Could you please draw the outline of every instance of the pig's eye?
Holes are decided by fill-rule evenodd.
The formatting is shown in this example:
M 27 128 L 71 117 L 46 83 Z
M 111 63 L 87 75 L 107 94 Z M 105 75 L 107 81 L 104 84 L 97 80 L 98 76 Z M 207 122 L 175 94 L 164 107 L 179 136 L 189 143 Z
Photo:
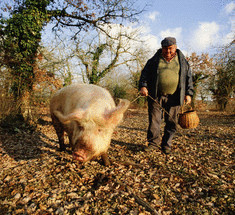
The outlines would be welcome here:
M 101 130 L 99 127 L 98 132 L 102 132 L 102 128 Z
M 81 131 L 85 130 L 83 129 L 85 128 L 80 125 L 78 125 L 78 129 Z

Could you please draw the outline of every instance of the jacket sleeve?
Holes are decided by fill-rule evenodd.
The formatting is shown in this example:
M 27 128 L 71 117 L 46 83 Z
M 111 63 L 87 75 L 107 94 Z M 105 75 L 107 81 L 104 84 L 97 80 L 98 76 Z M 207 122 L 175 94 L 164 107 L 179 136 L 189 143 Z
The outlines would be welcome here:
M 152 59 L 148 60 L 145 66 L 141 72 L 141 75 L 139 81 L 139 91 L 142 87 L 146 87 L 147 89 L 148 85 L 148 73 L 150 69 L 151 60 Z
M 187 67 L 186 82 L 186 88 L 185 95 L 190 95 L 192 97 L 194 93 L 193 86 L 192 74 L 190 66 L 188 62 L 187 63 Z

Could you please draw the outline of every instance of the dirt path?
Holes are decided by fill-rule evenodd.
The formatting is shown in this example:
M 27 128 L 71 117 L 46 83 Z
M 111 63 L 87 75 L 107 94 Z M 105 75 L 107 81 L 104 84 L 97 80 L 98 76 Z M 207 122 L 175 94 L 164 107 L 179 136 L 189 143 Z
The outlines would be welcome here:
M 141 214 L 235 214 L 234 201 L 234 139 L 235 135 L 234 122 L 235 116 L 214 112 L 208 112 L 200 113 L 200 126 L 193 130 L 181 130 L 174 139 L 173 150 L 171 154 L 167 156 L 157 150 L 147 153 L 142 150 L 146 141 L 147 115 L 146 110 L 129 110 L 120 126 L 114 132 L 109 154 L 113 164 L 109 167 L 104 167 L 99 160 L 89 162 L 82 166 L 71 160 L 71 150 L 62 153 L 58 151 L 57 139 L 48 117 L 44 117 L 43 125 L 38 125 L 36 131 L 16 128 L 12 131 L 0 128 L 0 214 Z

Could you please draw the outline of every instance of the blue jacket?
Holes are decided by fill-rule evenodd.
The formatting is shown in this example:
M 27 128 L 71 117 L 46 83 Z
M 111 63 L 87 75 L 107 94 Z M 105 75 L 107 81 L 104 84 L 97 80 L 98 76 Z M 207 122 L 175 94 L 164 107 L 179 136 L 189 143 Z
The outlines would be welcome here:
M 158 67 L 159 61 L 162 51 L 160 48 L 152 58 L 148 60 L 143 70 L 142 70 L 139 82 L 139 90 L 141 87 L 145 87 L 149 90 L 149 95 L 155 99 L 157 98 L 158 92 Z M 177 101 L 175 102 L 179 105 L 183 105 L 185 95 L 188 95 L 193 96 L 193 86 L 191 70 L 189 65 L 182 52 L 178 49 L 177 48 L 177 52 L 179 60 L 180 65 L 179 80 L 178 86 L 176 91 L 174 95 Z

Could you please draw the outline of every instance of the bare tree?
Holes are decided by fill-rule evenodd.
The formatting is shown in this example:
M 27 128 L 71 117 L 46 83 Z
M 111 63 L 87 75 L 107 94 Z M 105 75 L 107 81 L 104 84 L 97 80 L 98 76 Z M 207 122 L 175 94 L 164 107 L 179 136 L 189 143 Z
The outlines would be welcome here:
M 136 21 L 137 16 L 144 10 L 136 7 L 138 1 L 134 0 L 78 0 L 65 0 L 63 1 L 59 0 L 55 0 L 53 6 L 52 4 L 48 10 L 48 14 L 49 14 L 53 23 L 55 23 L 54 30 L 59 31 L 63 31 L 64 27 L 71 27 L 75 33 L 73 34 L 73 38 L 76 38 L 82 31 L 86 31 L 94 29 L 98 29 L 108 35 L 108 33 L 106 30 L 106 24 L 117 23 L 122 24 L 125 20 L 132 21 Z
M 87 82 L 93 84 L 98 84 L 108 73 L 112 72 L 115 68 L 119 68 L 120 70 L 124 68 L 128 70 L 126 67 L 129 63 L 133 63 L 136 59 L 133 53 L 132 42 L 135 38 L 135 33 L 137 32 L 132 32 L 127 34 L 121 26 L 115 26 L 117 30 L 116 35 L 115 35 L 108 30 L 105 30 L 108 34 L 114 36 L 112 37 L 117 39 L 113 39 L 99 31 L 98 35 L 98 39 L 94 38 L 93 40 L 89 40 L 85 48 L 83 42 L 77 42 L 76 50 L 74 56 L 78 58 L 81 63 L 81 70 L 83 77 L 84 82 Z

